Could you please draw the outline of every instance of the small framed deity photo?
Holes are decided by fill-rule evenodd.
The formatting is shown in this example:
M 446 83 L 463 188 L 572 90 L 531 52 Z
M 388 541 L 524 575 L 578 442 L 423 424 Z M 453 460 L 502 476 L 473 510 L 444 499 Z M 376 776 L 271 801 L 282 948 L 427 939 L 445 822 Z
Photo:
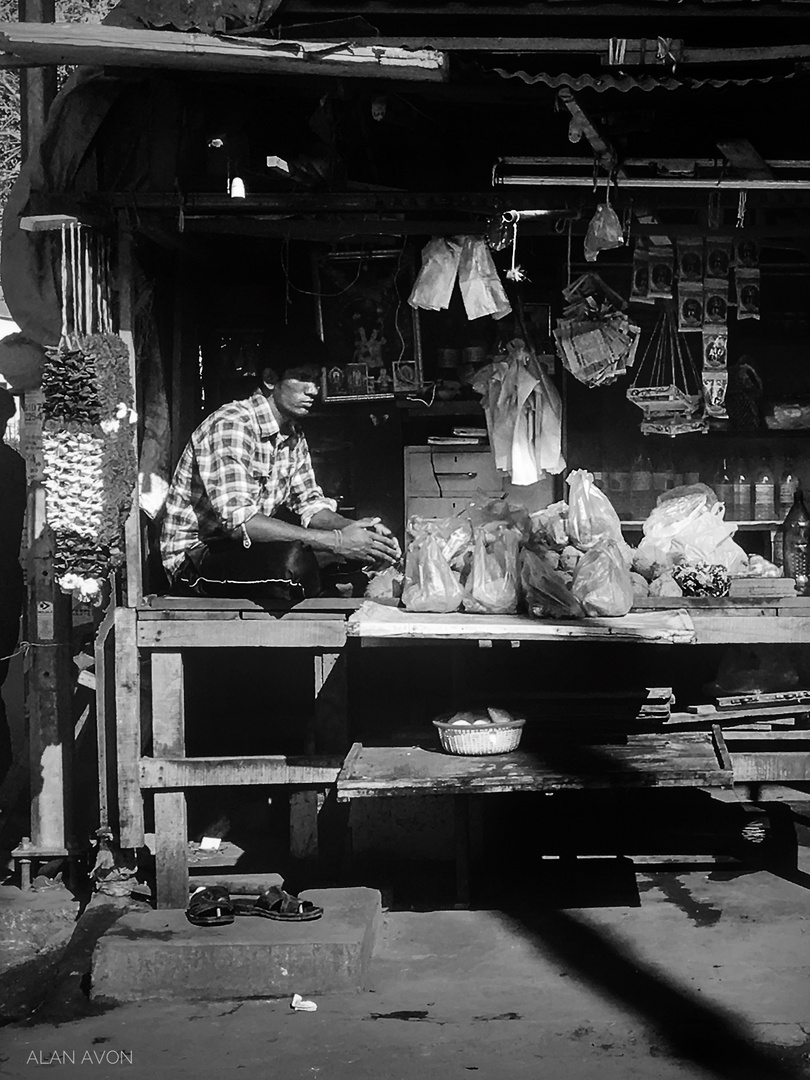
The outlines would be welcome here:
M 423 383 L 421 339 L 418 312 L 407 303 L 415 273 L 412 251 L 399 248 L 384 250 L 319 252 L 313 258 L 317 329 L 330 354 L 323 378 L 322 394 L 325 401 L 368 400 L 421 391 Z

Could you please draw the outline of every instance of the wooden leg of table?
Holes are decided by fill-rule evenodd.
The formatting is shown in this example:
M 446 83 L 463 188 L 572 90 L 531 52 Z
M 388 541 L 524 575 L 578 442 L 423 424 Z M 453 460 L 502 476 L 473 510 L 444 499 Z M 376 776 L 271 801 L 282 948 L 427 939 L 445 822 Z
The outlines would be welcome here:
M 115 685 L 118 800 L 118 842 L 122 848 L 139 848 L 144 844 L 143 812 L 139 773 L 140 743 L 140 694 L 139 665 L 136 635 L 136 612 L 130 608 L 117 608 L 115 614 Z
M 110 711 L 108 707 L 111 688 L 108 678 L 108 657 L 107 653 L 110 634 L 114 626 L 114 609 L 110 609 L 99 626 L 94 645 L 94 650 L 96 689 L 96 712 L 97 758 L 99 797 L 99 826 L 108 828 L 110 821 L 110 808 L 109 775 L 110 763 L 108 750 L 111 733 L 109 729 Z
M 161 908 L 185 908 L 188 902 L 189 886 L 187 855 L 188 842 L 186 796 L 184 791 L 174 792 L 154 792 L 157 906 Z M 153 753 L 155 757 L 184 757 L 185 749 L 183 660 L 181 651 L 152 653 L 152 719 Z
M 454 803 L 455 829 L 454 828 L 455 842 L 456 900 L 456 908 L 470 908 L 470 859 L 469 810 L 468 795 L 457 795 L 453 797 Z
M 327 789 L 318 814 L 317 831 L 319 874 L 323 883 L 337 884 L 342 881 L 346 870 L 348 826 L 350 803 L 337 801 L 335 786 Z
M 289 799 L 290 813 L 290 854 L 293 859 L 312 859 L 318 855 L 318 813 L 323 796 L 316 790 L 291 791 Z
M 307 753 L 345 753 L 350 747 L 348 712 L 348 692 L 345 654 L 341 651 L 314 654 L 314 723 L 308 739 Z

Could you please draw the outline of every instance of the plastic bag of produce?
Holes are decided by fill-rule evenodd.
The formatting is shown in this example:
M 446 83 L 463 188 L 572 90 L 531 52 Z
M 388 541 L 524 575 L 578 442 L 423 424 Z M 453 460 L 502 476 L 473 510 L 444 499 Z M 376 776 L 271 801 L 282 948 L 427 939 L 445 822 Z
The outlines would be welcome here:
M 549 561 L 541 553 L 525 548 L 520 555 L 520 571 L 521 589 L 529 614 L 543 618 L 581 618 L 584 613 L 579 601 L 575 598 L 569 587 L 571 575 L 566 575 L 554 569 Z
M 581 604 L 586 614 L 590 616 L 622 616 L 628 613 L 632 607 L 634 594 L 630 574 L 618 544 L 612 540 L 605 540 L 590 549 L 577 566 L 572 587 L 573 595 Z
M 594 483 L 592 474 L 584 470 L 575 470 L 567 478 L 569 489 L 569 508 L 568 527 L 571 538 L 575 545 L 586 550 L 605 540 L 622 541 L 621 525 L 617 513 L 607 497 Z
M 444 554 L 438 537 L 434 533 L 427 531 L 410 543 L 406 559 L 404 588 L 402 594 L 402 601 L 405 608 L 412 611 L 427 612 L 453 612 L 460 607 L 463 596 L 460 575 L 452 570 Z
M 705 563 L 721 565 L 732 574 L 741 572 L 747 564 L 747 555 L 731 538 L 737 526 L 724 520 L 724 507 L 721 502 L 709 507 L 707 497 L 702 494 L 693 494 L 663 502 L 653 510 L 643 527 L 644 536 L 637 550 L 637 558 L 671 566 L 680 563 Z
M 415 541 L 430 535 L 435 537 L 446 560 L 453 570 L 460 572 L 472 550 L 473 540 L 472 526 L 469 518 L 466 514 L 453 517 L 440 519 L 413 517 L 408 520 L 407 532 Z
M 465 611 L 477 613 L 513 614 L 517 610 L 518 534 L 514 529 L 499 523 L 494 523 L 476 530 L 471 570 L 466 582 L 463 606 Z

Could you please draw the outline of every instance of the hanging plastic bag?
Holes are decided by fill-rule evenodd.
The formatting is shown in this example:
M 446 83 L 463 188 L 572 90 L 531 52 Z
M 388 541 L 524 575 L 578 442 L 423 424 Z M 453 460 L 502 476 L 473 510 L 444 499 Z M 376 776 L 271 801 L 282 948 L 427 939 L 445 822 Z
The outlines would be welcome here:
M 620 520 L 608 497 L 594 484 L 593 475 L 585 470 L 575 470 L 567 478 L 569 489 L 569 511 L 568 528 L 573 543 L 585 551 L 605 540 L 612 540 L 623 544 Z
M 599 251 L 612 249 L 622 246 L 624 242 L 622 229 L 620 221 L 614 210 L 607 204 L 599 204 L 593 217 L 589 223 L 584 242 L 584 250 L 586 262 L 595 262 Z
M 421 612 L 450 612 L 458 610 L 462 602 L 463 592 L 459 574 L 453 571 L 443 553 L 437 536 L 429 532 L 411 542 L 406 559 L 405 580 L 402 596 L 403 605 L 407 610 Z
M 434 238 L 424 248 L 422 254 L 422 266 L 415 282 L 408 301 L 412 307 L 428 310 L 446 310 L 449 306 L 458 271 L 461 247 L 458 242 L 448 238 Z
M 459 285 L 468 319 L 472 320 L 491 314 L 496 319 L 502 318 L 511 312 L 511 307 L 489 250 L 483 239 L 467 236 L 463 240 L 458 270 Z
M 582 617 L 584 613 L 581 605 L 568 586 L 571 575 L 566 576 L 553 568 L 551 564 L 542 554 L 525 548 L 520 555 L 520 573 L 521 591 L 529 614 L 536 617 L 566 619 Z
M 633 587 L 629 572 L 618 544 L 612 540 L 605 540 L 593 547 L 578 564 L 574 576 L 572 591 L 588 616 L 601 616 L 618 617 L 628 614 L 633 604 Z
M 518 533 L 513 529 L 498 522 L 477 529 L 473 551 L 471 570 L 466 583 L 463 605 L 465 611 L 476 613 L 513 614 L 517 611 Z

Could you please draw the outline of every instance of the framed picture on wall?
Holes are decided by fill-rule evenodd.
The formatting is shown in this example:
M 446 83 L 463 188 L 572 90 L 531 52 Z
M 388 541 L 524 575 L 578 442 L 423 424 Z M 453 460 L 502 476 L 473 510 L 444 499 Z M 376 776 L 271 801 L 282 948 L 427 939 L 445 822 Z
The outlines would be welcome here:
M 423 384 L 419 313 L 406 302 L 414 281 L 414 260 L 409 249 L 317 253 L 312 260 L 316 297 L 317 329 L 330 354 L 323 378 L 323 398 L 327 401 L 369 400 L 419 392 Z

